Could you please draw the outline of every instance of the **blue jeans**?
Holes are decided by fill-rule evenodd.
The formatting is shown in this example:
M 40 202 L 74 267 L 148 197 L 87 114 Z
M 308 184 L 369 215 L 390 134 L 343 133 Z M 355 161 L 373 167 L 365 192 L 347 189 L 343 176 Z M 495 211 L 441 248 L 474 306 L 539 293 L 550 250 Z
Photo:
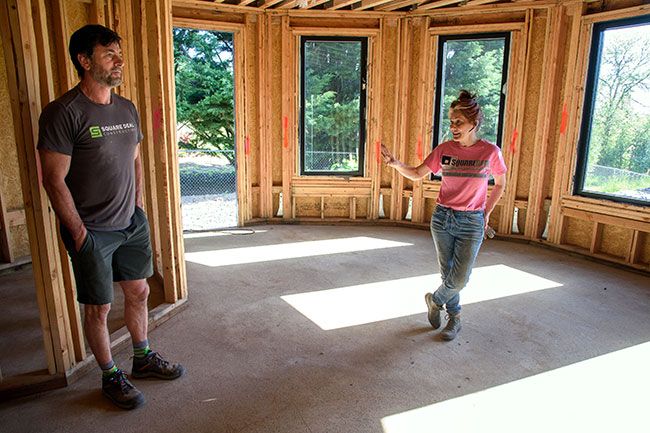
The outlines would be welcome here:
M 484 237 L 484 214 L 483 210 L 475 211 L 459 211 L 438 205 L 433 213 L 431 220 L 431 231 L 438 258 L 442 283 L 433 295 L 434 302 L 441 307 L 446 304 L 447 313 L 453 316 L 461 312 L 459 291 L 464 288 L 468 281 L 477 255 Z

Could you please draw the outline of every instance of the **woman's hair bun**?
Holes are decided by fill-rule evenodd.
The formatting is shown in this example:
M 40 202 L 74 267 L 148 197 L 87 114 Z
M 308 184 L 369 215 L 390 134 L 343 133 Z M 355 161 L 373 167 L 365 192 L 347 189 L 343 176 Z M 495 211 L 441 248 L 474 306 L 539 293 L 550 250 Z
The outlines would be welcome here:
M 451 110 L 459 112 L 471 122 L 476 123 L 478 129 L 482 123 L 483 119 L 483 111 L 478 103 L 476 94 L 472 94 L 467 90 L 461 89 L 458 98 L 451 103 Z

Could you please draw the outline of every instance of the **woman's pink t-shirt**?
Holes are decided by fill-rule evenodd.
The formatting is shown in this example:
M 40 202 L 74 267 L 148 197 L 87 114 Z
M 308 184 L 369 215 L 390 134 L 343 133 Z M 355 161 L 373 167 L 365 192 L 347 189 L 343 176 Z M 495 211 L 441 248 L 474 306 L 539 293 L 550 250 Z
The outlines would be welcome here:
M 429 167 L 433 173 L 442 175 L 442 182 L 437 204 L 457 210 L 466 211 L 485 210 L 489 175 L 501 175 L 507 172 L 501 151 L 497 146 L 484 140 L 480 140 L 471 146 L 465 147 L 454 141 L 447 141 L 437 146 L 424 162 Z

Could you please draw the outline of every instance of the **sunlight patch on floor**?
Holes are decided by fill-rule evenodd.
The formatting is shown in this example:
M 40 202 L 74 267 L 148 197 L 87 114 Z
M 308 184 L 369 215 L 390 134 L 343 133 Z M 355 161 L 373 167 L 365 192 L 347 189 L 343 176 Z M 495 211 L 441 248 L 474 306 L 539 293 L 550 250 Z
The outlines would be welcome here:
M 424 297 L 425 293 L 435 290 L 440 283 L 440 273 L 399 279 L 311 292 L 281 296 L 285 301 L 324 330 L 329 330 L 381 321 L 426 312 Z M 531 292 L 561 286 L 561 284 L 502 264 L 475 268 L 467 286 L 462 292 L 462 305 Z
M 218 250 L 185 253 L 186 261 L 212 267 L 263 262 L 344 253 L 408 246 L 413 244 L 370 237 L 353 237 L 347 238 L 288 243 L 251 247 L 247 247 Z
M 183 238 L 186 239 L 207 238 L 210 237 L 233 236 L 238 235 L 249 235 L 268 232 L 267 230 L 261 229 L 237 228 L 231 228 L 227 229 L 216 230 L 206 231 L 195 231 L 197 232 L 189 231 L 183 233 Z
M 384 433 L 429 433 L 444 425 L 443 429 L 455 432 L 545 433 L 552 432 L 601 432 L 624 431 L 633 432 L 648 431 L 647 402 L 647 392 L 650 387 L 650 372 L 647 367 L 650 356 L 650 342 L 638 345 L 516 381 L 460 397 L 386 417 L 381 420 Z

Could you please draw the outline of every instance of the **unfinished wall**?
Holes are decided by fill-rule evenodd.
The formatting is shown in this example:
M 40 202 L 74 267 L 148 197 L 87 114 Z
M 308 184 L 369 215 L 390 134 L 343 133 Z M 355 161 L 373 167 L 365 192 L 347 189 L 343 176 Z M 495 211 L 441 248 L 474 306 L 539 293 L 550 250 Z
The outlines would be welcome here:
M 8 245 L 10 254 L 14 261 L 29 255 L 29 242 L 25 220 L 23 200 L 15 138 L 13 127 L 13 119 L 9 116 L 5 116 L 3 132 L 0 136 L 0 196 L 2 200 L 3 209 L 9 228 Z M 8 88 L 7 73 L 4 50 L 0 44 L 0 113 L 11 113 L 11 103 Z
M 88 22 L 100 22 L 115 28 L 124 36 L 123 48 L 127 59 L 127 80 L 118 91 L 137 102 L 145 138 L 142 144 L 147 212 L 151 221 L 156 273 L 151 283 L 163 290 L 169 304 L 187 297 L 181 230 L 171 44 L 172 18 L 236 32 L 236 105 L 238 109 L 238 183 L 241 225 L 263 222 L 345 222 L 368 223 L 384 223 L 427 228 L 441 184 L 435 180 L 408 181 L 382 164 L 377 154 L 382 141 L 402 160 L 416 165 L 430 152 L 437 42 L 439 35 L 508 31 L 512 34 L 502 150 L 509 169 L 507 190 L 489 221 L 502 237 L 543 243 L 644 270 L 650 270 L 650 208 L 572 196 L 572 188 L 591 26 L 601 20 L 648 14 L 650 7 L 640 0 L 582 2 L 570 1 L 515 2 L 484 8 L 467 5 L 454 9 L 388 13 L 372 12 L 237 8 L 212 2 L 159 0 L 105 1 L 70 0 L 21 3 L 11 0 L 14 10 L 2 4 L 4 21 L 37 20 L 32 14 L 41 13 L 51 31 L 30 32 L 30 26 L 15 26 L 3 32 L 3 47 L 27 44 L 38 48 L 17 56 L 17 70 L 29 73 L 17 82 L 28 100 L 10 104 L 11 78 L 0 74 L 0 109 L 13 112 L 13 128 L 0 139 L 1 189 L 8 213 L 24 209 L 26 223 L 32 235 L 31 251 L 36 251 L 43 303 L 50 311 L 43 328 L 53 328 L 50 369 L 63 372 L 77 361 L 79 336 L 73 335 L 75 319 L 57 265 L 56 234 L 39 184 L 33 146 L 35 121 L 41 106 L 77 82 L 67 55 L 67 41 L 73 30 Z M 368 94 L 364 175 L 359 177 L 300 176 L 298 168 L 299 74 L 299 36 L 324 34 L 368 37 Z M 11 229 L 12 248 L 18 256 L 26 251 L 26 230 L 17 225 Z M 516 208 L 519 233 L 511 231 Z M 566 116 L 569 126 L 561 132 L 559 126 Z M 20 187 L 32 198 L 23 202 Z M 549 215 L 548 236 L 541 237 Z M 282 216 L 277 215 L 282 193 Z M 411 202 L 411 219 L 405 219 Z

